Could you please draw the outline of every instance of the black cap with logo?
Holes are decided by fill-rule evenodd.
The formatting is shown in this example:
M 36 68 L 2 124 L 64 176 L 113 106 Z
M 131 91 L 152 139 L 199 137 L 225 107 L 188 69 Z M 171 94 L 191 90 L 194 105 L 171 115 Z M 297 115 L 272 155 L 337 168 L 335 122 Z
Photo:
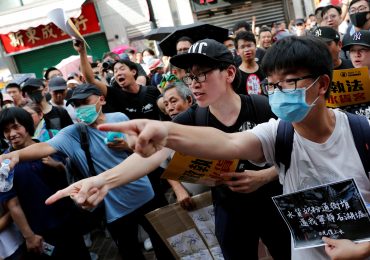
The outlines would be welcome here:
M 351 46 L 355 45 L 359 45 L 364 46 L 370 48 L 370 31 L 366 30 L 360 30 L 351 35 L 347 34 L 347 36 L 346 34 L 343 40 L 343 45 L 342 49 L 346 51 L 350 49 Z
M 101 96 L 102 94 L 102 93 L 95 85 L 89 84 L 81 84 L 76 87 L 73 92 L 71 98 L 67 101 L 66 105 L 73 104 L 74 101 L 78 100 L 82 100 L 87 98 L 92 95 L 96 95 Z
M 186 69 L 190 68 L 194 65 L 206 65 L 210 67 L 214 66 L 222 62 L 234 64 L 234 59 L 232 54 L 225 45 L 215 40 L 211 39 L 204 39 L 194 43 L 190 48 L 187 53 L 176 55 L 170 59 L 170 63 L 179 68 Z
M 340 36 L 338 32 L 332 28 L 331 27 L 323 26 L 322 27 L 318 27 L 312 32 L 313 36 L 321 39 L 326 42 L 330 42 L 333 41 L 337 42 L 340 40 Z

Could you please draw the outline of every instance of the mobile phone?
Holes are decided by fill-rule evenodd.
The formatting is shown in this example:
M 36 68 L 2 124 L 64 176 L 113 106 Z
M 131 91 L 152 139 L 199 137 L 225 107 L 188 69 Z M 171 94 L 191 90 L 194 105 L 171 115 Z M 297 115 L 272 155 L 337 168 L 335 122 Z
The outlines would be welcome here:
M 55 246 L 52 245 L 45 242 L 42 243 L 43 249 L 43 253 L 49 256 L 51 256 L 53 253 Z

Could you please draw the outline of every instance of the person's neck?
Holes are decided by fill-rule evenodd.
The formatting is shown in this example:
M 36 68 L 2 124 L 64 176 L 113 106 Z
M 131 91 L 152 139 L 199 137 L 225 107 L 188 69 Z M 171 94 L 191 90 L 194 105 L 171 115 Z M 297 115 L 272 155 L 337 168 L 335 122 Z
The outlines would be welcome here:
M 106 118 L 105 114 L 101 112 L 98 117 L 96 121 L 92 124 L 90 126 L 94 128 L 97 128 L 98 125 L 105 123 L 106 119 Z
M 52 109 L 52 105 L 49 103 L 44 99 L 41 102 L 41 106 L 43 114 L 45 114 L 49 113 Z
M 222 123 L 227 126 L 231 126 L 234 125 L 237 120 L 240 113 L 241 105 L 241 101 L 240 96 L 233 91 L 231 85 L 230 88 L 227 93 L 226 93 L 220 97 L 220 99 L 216 102 L 210 105 L 209 108 L 210 112 Z
M 138 93 L 140 89 L 140 85 L 135 82 L 131 84 L 131 86 L 130 84 L 128 88 L 122 88 L 124 92 L 125 91 L 129 93 L 136 94 Z
M 318 102 L 312 109 L 305 119 L 301 122 L 297 123 L 293 123 L 294 129 L 303 137 L 313 142 L 322 144 L 326 142 L 333 132 L 335 128 L 336 120 L 334 112 L 328 108 L 326 106 L 325 100 L 322 100 L 320 106 Z
M 259 67 L 255 60 L 253 59 L 248 59 L 250 60 L 243 61 L 239 68 L 240 69 L 245 72 L 252 73 L 250 72 L 255 72 L 257 71 Z
M 16 147 L 18 148 L 13 147 L 14 150 L 19 150 L 29 146 L 35 143 L 35 141 L 31 138 L 33 137 L 29 137 L 21 147 Z

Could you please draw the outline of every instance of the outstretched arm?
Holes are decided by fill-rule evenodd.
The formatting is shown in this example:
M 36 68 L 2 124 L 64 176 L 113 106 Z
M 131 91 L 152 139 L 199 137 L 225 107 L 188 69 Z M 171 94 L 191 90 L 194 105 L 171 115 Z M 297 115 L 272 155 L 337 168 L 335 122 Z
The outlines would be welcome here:
M 59 191 L 47 199 L 46 204 L 51 204 L 60 199 L 69 196 L 79 205 L 84 208 L 94 208 L 103 200 L 109 190 L 136 180 L 148 174 L 158 167 L 172 152 L 170 149 L 163 149 L 161 152 L 154 154 L 146 159 L 135 153 L 131 155 L 121 163 L 114 167 L 96 176 L 84 179 L 72 184 L 68 187 Z
M 177 151 L 200 158 L 217 159 L 240 159 L 251 160 L 257 162 L 265 162 L 261 143 L 255 135 L 247 131 L 229 134 L 214 128 L 208 127 L 201 127 L 181 125 L 176 123 L 142 119 L 113 124 L 104 124 L 99 126 L 99 129 L 105 131 L 118 131 L 125 132 L 128 136 L 128 144 L 134 151 L 146 157 L 151 155 L 165 146 Z

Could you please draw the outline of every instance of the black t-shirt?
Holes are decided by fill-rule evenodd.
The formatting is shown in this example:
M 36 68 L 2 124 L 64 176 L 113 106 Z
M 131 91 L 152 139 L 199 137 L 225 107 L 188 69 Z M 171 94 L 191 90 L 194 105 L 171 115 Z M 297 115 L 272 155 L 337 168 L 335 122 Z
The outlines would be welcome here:
M 275 115 L 271 111 L 267 97 L 257 95 L 253 95 L 253 102 L 251 96 L 240 95 L 241 99 L 241 106 L 240 113 L 237 120 L 233 126 L 226 126 L 221 122 L 210 112 L 208 108 L 200 108 L 196 105 L 193 106 L 186 111 L 181 113 L 173 119 L 174 122 L 187 125 L 210 126 L 228 133 L 239 132 L 251 129 L 259 123 L 266 122 L 271 118 L 275 118 Z M 241 198 L 245 204 L 245 199 L 252 201 L 256 201 L 263 197 L 281 194 L 282 190 L 281 186 L 278 181 L 275 181 L 265 185 L 256 191 L 248 194 L 233 192 L 227 187 L 222 185 L 212 188 L 213 200 L 217 203 L 236 205 L 241 206 Z M 262 168 L 256 166 L 247 161 L 240 161 L 238 167 L 237 171 L 243 171 L 247 169 L 252 170 L 258 170 Z
M 245 72 L 240 69 L 239 70 L 241 74 L 241 79 L 240 83 L 238 87 L 235 91 L 239 94 L 247 95 L 248 94 L 257 94 L 261 95 L 261 94 L 265 95 L 261 87 L 261 83 L 266 77 L 266 76 L 259 65 L 258 70 L 252 73 L 249 73 Z
M 352 64 L 351 60 L 347 59 L 342 59 L 342 62 L 340 66 L 336 68 L 334 68 L 334 70 L 349 69 L 354 68 L 353 64 Z
M 52 110 L 46 114 L 44 114 L 45 123 L 46 125 L 46 129 L 53 129 L 60 130 L 65 127 L 73 124 L 73 122 L 67 111 L 64 109 L 65 108 L 52 106 Z
M 156 87 L 152 86 L 140 86 L 140 89 L 138 93 L 129 93 L 115 87 L 107 87 L 107 94 L 106 98 L 107 104 L 103 110 L 105 113 L 110 112 L 121 112 L 127 115 L 131 119 L 145 118 L 146 119 L 159 119 L 159 110 L 157 106 L 156 101 L 160 93 Z
M 263 49 L 258 47 L 256 50 L 256 52 L 255 61 L 259 64 L 261 64 L 263 58 L 266 52 L 267 51 Z M 240 66 L 242 62 L 241 58 L 237 53 L 234 57 L 234 61 L 236 66 L 238 67 Z

